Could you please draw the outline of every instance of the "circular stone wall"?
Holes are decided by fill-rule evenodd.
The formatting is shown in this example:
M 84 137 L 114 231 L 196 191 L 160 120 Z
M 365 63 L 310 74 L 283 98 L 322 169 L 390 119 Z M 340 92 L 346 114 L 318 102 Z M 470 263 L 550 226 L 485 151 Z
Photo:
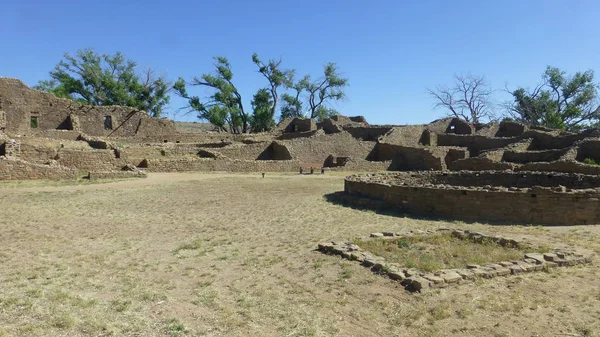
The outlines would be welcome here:
M 561 173 L 533 172 L 486 171 L 476 172 L 453 172 L 432 171 L 428 172 L 407 172 L 355 175 L 345 178 L 345 193 L 351 196 L 373 199 L 373 205 L 386 204 L 402 211 L 426 215 L 432 215 L 470 221 L 504 221 L 524 224 L 573 225 L 596 224 L 600 223 L 600 176 Z

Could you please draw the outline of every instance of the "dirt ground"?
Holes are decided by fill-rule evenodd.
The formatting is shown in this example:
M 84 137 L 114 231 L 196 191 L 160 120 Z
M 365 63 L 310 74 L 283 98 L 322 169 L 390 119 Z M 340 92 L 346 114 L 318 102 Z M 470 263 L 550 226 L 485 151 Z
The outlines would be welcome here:
M 343 174 L 310 176 L 267 174 L 263 180 L 259 175 L 182 173 L 178 174 L 152 174 L 146 179 L 79 185 L 33 183 L 0 185 L 0 263 L 0 336 L 600 336 L 600 271 L 597 257 L 591 265 L 485 280 L 420 294 L 407 293 L 399 284 L 352 262 L 314 251 L 319 241 L 350 239 L 378 231 L 453 227 L 541 240 L 558 245 L 578 245 L 600 253 L 600 226 L 546 227 L 499 226 L 399 217 L 345 207 L 328 202 L 323 196 L 343 189 Z

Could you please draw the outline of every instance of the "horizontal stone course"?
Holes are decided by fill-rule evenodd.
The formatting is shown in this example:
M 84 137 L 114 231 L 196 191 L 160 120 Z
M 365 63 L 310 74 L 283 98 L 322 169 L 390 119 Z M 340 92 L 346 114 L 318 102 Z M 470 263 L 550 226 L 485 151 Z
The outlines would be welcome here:
M 470 282 L 478 278 L 490 279 L 496 277 L 514 275 L 536 271 L 541 271 L 547 268 L 570 266 L 591 262 L 591 254 L 562 249 L 555 249 L 548 253 L 543 254 L 537 253 L 525 253 L 523 259 L 510 261 L 503 261 L 496 263 L 490 263 L 483 266 L 475 265 L 468 265 L 461 269 L 444 269 L 434 273 L 430 272 L 423 272 L 415 269 L 405 268 L 395 263 L 389 263 L 383 258 L 364 250 L 354 243 L 348 242 L 326 242 L 318 244 L 318 250 L 326 254 L 339 255 L 350 260 L 357 260 L 364 266 L 369 268 L 374 272 L 387 275 L 390 279 L 401 282 L 407 291 L 422 292 L 432 288 L 441 288 L 449 285 Z M 528 247 L 529 243 L 496 236 L 454 229 L 442 228 L 435 231 L 431 230 L 425 231 L 413 231 L 385 236 L 382 232 L 371 233 L 370 238 L 388 240 L 417 235 L 432 235 L 449 232 L 454 236 L 465 239 L 471 239 L 478 237 L 495 242 L 500 245 L 515 247 Z M 369 239 L 365 237 L 361 239 Z
M 528 224 L 569 225 L 600 224 L 600 176 L 591 176 L 576 174 L 531 172 L 523 173 L 487 171 L 483 172 L 435 172 L 411 172 L 355 175 L 345 178 L 345 197 L 340 197 L 344 202 L 367 208 L 390 208 L 405 212 L 432 215 L 470 221 L 498 221 Z

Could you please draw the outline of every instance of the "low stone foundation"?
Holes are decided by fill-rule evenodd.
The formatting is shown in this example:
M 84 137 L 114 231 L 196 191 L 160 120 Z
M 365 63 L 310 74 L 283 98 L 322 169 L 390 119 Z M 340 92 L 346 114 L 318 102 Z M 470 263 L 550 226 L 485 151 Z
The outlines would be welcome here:
M 148 159 L 143 161 L 139 166 L 144 168 L 149 172 L 171 172 L 194 171 L 214 171 L 237 172 L 298 172 L 301 166 L 299 162 L 294 160 L 238 160 L 224 159 L 202 158 L 185 158 L 181 159 Z
M 495 277 L 520 274 L 552 268 L 588 263 L 591 261 L 591 253 L 584 251 L 553 249 L 548 253 L 543 254 L 539 253 L 524 254 L 523 258 L 518 260 L 504 261 L 482 265 L 469 265 L 462 269 L 445 269 L 432 273 L 428 273 L 413 269 L 404 268 L 399 264 L 387 262 L 384 258 L 375 255 L 350 242 L 328 242 L 317 245 L 320 251 L 327 254 L 339 255 L 347 259 L 360 262 L 364 266 L 369 268 L 374 272 L 388 276 L 390 279 L 398 281 L 406 290 L 422 292 L 432 288 L 441 288 L 456 284 L 472 282 L 478 278 L 490 279 Z M 383 232 L 370 234 L 372 238 L 385 239 L 396 239 L 416 235 L 432 235 L 449 232 L 453 235 L 462 239 L 478 242 L 488 240 L 503 246 L 526 248 L 532 244 L 504 237 L 487 235 L 480 233 L 454 229 L 442 228 L 437 231 L 421 231 L 402 233 Z
M 345 179 L 345 193 L 351 196 L 372 199 L 379 209 L 382 202 L 390 208 L 405 212 L 471 221 L 495 221 L 526 224 L 563 225 L 583 225 L 600 223 L 600 176 L 561 173 L 489 171 L 475 172 L 412 172 L 357 175 L 350 176 Z M 361 202 L 363 207 L 369 207 L 368 203 Z
M 62 167 L 57 165 L 44 165 L 31 163 L 18 159 L 11 159 L 3 157 L 0 157 L 0 180 L 24 180 L 41 179 L 50 180 L 73 179 L 77 179 L 77 170 L 75 169 Z
M 88 179 L 92 180 L 105 179 L 115 179 L 138 178 L 146 178 L 147 174 L 139 169 L 135 171 L 115 171 L 93 172 L 88 173 Z

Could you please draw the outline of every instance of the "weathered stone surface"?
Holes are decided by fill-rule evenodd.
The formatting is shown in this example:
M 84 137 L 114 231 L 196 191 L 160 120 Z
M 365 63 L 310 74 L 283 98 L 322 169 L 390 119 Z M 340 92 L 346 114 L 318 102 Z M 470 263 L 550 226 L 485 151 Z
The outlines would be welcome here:
M 426 290 L 430 288 L 430 281 L 422 277 L 416 276 L 411 276 L 403 281 L 407 290 L 412 291 L 416 291 L 421 292 Z
M 322 243 L 318 244 L 318 249 L 324 252 L 328 252 L 332 251 L 332 250 L 334 246 L 331 242 L 324 242 L 326 243 Z
M 549 175 L 542 172 L 527 172 L 527 180 L 521 178 L 524 173 L 491 171 L 481 172 L 418 172 L 385 174 L 373 174 L 361 179 L 356 176 L 347 177 L 345 182 L 346 192 L 386 202 L 391 207 L 396 207 L 418 213 L 432 213 L 438 216 L 469 220 L 477 219 L 544 224 L 585 224 L 600 223 L 600 203 L 577 203 L 571 193 L 585 194 L 586 201 L 600 193 L 590 190 L 588 186 L 600 186 L 600 167 L 593 167 L 594 175 L 555 174 Z M 486 236 L 476 232 L 469 232 L 469 237 L 475 241 L 490 240 L 509 246 L 530 245 L 521 239 Z M 555 192 L 549 187 L 557 182 L 567 184 L 575 192 Z M 500 186 L 517 185 L 519 190 L 510 191 Z M 446 186 L 461 187 L 453 190 Z M 542 207 L 544 212 L 536 211 Z M 480 201 L 485 195 L 485 202 Z M 532 166 L 539 167 L 538 163 Z M 489 184 L 489 188 L 484 187 Z
M 470 280 L 474 279 L 475 276 L 473 272 L 467 269 L 458 269 L 460 270 L 456 270 L 456 271 L 462 278 L 466 280 Z
M 539 264 L 543 264 L 546 260 L 543 254 L 535 253 L 527 253 L 526 255 L 525 253 L 525 258 L 533 259 L 534 260 Z
M 349 259 L 354 260 L 361 262 L 364 261 L 364 255 L 358 252 L 352 252 L 348 255 L 350 255 Z
M 405 269 L 404 272 L 407 276 L 407 277 L 411 277 L 416 276 L 420 274 L 419 270 L 415 269 Z
M 513 266 L 509 268 L 511 273 L 513 274 L 517 274 L 525 272 L 524 271 L 521 266 L 520 266 L 514 265 L 516 266 Z
M 546 261 L 553 261 L 559 257 L 556 254 L 552 253 L 547 253 L 543 254 L 543 256 Z
M 501 267 L 503 268 L 495 269 L 495 270 L 498 276 L 505 276 L 511 274 L 511 272 L 509 268 L 507 268 Z
M 384 234 L 383 233 L 375 232 L 376 233 L 371 233 L 370 236 L 374 238 L 377 238 L 384 237 Z
M 487 275 L 489 274 L 484 270 L 480 268 L 476 269 L 471 269 L 472 273 L 477 277 L 486 278 L 490 278 L 494 276 Z
M 391 279 L 401 281 L 405 279 L 406 277 L 406 276 L 402 271 L 396 270 L 389 270 L 387 274 Z
M 458 274 L 459 273 L 452 271 L 448 271 L 450 272 L 443 273 L 441 276 L 445 282 L 450 283 L 456 283 L 462 280 L 462 276 Z
M 433 282 L 435 284 L 439 284 L 444 283 L 444 279 L 441 277 L 431 274 L 426 274 L 422 276 L 428 280 Z

